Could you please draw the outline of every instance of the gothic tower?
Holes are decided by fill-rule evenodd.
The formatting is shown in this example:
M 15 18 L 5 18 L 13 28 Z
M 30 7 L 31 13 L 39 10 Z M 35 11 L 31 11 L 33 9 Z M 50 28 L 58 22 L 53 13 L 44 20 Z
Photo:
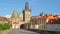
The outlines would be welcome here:
M 13 14 L 12 14 L 11 18 L 13 18 L 12 22 L 17 22 L 18 23 L 20 19 L 19 20 L 19 15 L 17 10 L 13 10 Z
M 19 25 L 20 21 L 18 12 L 15 8 L 15 10 L 13 10 L 13 14 L 12 14 L 11 18 L 13 18 L 12 21 L 12 28 L 19 28 Z M 17 24 L 17 25 L 16 26 L 16 24 Z
M 13 13 L 11 17 L 14 18 L 19 18 L 19 15 L 17 10 L 13 10 Z
M 25 10 L 23 12 L 23 21 L 28 22 L 30 21 L 31 15 L 31 10 L 29 10 L 29 6 L 27 1 L 25 5 Z

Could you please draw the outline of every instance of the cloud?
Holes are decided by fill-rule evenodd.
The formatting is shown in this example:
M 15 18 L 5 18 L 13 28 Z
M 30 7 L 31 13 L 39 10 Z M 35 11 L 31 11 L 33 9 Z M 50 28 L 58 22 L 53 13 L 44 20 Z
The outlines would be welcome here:
M 11 15 L 7 15 L 3 17 L 10 18 L 11 16 Z

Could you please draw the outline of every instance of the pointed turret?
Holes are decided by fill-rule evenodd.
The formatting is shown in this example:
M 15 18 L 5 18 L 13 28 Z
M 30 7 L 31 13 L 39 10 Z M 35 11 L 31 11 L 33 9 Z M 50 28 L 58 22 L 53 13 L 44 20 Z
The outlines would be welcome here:
M 41 11 L 40 16 L 43 16 L 45 14 L 42 12 Z
M 27 1 L 25 5 L 25 10 L 29 10 L 29 5 Z
M 40 16 L 47 16 L 47 14 L 42 11 L 40 14 Z

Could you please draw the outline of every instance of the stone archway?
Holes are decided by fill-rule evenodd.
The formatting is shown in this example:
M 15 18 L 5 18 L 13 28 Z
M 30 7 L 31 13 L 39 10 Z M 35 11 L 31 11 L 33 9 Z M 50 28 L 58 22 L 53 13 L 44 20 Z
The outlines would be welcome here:
M 25 29 L 25 28 L 24 24 L 21 24 L 20 27 L 20 29 Z

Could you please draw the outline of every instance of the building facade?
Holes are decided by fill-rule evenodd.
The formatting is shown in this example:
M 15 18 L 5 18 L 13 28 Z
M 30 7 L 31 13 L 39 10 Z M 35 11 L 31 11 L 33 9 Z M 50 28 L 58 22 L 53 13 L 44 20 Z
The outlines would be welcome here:
M 60 15 L 53 15 L 49 14 L 51 15 L 45 15 L 35 16 L 31 18 L 30 25 L 30 29 L 33 29 L 42 30 L 55 31 L 60 31 L 60 17 L 57 17 Z
M 1 17 L 0 15 L 0 23 L 4 23 L 3 24 L 5 23 L 9 23 L 9 19 L 5 17 Z

